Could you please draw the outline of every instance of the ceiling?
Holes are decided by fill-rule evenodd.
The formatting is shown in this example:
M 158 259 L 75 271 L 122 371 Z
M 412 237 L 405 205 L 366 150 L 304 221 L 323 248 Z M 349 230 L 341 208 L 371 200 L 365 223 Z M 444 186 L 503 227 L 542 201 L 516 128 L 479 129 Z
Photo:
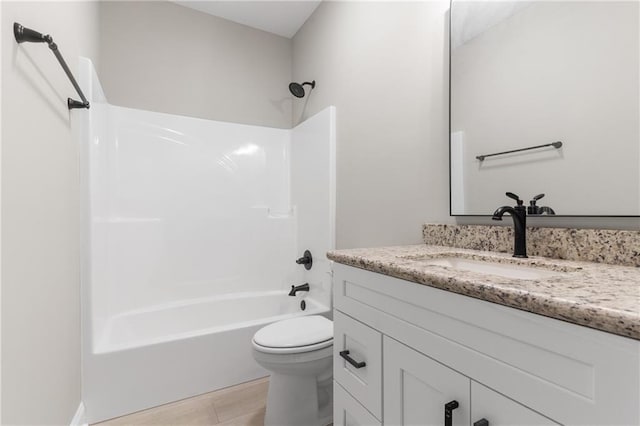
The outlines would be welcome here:
M 514 1 L 460 1 L 452 3 L 451 38 L 452 48 L 455 48 L 483 33 L 489 29 L 514 15 L 523 9 L 531 5 L 532 1 L 519 0 Z
M 299 29 L 318 6 L 321 0 L 292 0 L 288 1 L 250 0 L 221 1 L 211 0 L 198 1 L 186 0 L 171 0 L 176 3 L 196 10 L 285 37 L 292 38 Z

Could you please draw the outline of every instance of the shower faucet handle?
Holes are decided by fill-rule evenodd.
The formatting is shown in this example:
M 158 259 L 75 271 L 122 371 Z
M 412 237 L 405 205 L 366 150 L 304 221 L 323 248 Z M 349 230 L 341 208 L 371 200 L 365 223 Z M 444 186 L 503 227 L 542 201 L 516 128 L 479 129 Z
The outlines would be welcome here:
M 306 270 L 310 270 L 312 266 L 313 262 L 312 256 L 310 251 L 306 249 L 302 257 L 296 260 L 296 263 L 304 266 Z

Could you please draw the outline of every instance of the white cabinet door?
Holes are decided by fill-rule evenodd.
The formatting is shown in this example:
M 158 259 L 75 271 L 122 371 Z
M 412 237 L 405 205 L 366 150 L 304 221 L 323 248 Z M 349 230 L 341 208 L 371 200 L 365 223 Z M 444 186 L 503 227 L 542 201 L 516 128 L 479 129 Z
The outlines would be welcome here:
M 530 409 L 486 387 L 476 382 L 472 381 L 471 386 L 472 403 L 471 418 L 472 424 L 478 426 L 543 426 L 558 425 L 558 424 Z M 485 422 L 480 421 L 484 418 Z
M 468 426 L 470 422 L 470 379 L 422 354 L 384 335 L 383 340 L 384 384 L 383 398 L 384 404 L 384 422 L 385 426 L 409 425 L 432 426 L 443 426 L 445 422 L 445 405 L 453 401 L 457 401 L 457 407 L 451 411 L 452 415 L 451 426 Z
M 334 380 L 334 411 L 333 422 L 334 426 L 379 426 L 382 424 L 370 413 L 336 382 Z

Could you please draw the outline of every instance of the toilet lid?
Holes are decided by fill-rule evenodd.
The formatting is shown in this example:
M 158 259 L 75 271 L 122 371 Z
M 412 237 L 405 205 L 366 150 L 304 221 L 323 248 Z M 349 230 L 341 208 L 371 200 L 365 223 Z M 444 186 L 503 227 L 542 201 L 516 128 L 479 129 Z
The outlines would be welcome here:
M 298 317 L 277 322 L 264 327 L 255 333 L 253 340 L 257 344 L 264 347 L 275 348 L 291 348 L 309 346 L 324 342 L 330 342 L 333 338 L 333 322 L 324 317 L 317 315 Z

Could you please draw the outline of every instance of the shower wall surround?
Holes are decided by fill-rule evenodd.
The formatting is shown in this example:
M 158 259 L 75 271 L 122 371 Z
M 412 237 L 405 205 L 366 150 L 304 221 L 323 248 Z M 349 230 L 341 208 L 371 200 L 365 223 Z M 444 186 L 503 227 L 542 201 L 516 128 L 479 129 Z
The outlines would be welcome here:
M 120 313 L 181 300 L 237 291 L 261 291 L 281 289 L 283 277 L 293 280 L 291 264 L 296 257 L 295 236 L 295 219 L 291 212 L 288 186 L 289 132 L 283 130 L 210 121 L 110 106 L 107 113 L 109 136 L 94 147 L 95 167 L 92 174 L 95 184 L 92 188 L 93 265 L 101 269 L 93 276 L 94 300 L 98 324 Z M 110 330 L 98 326 L 94 340 L 98 348 L 108 344 Z
M 541 256 L 551 258 L 612 264 L 617 265 L 640 267 L 640 231 L 531 227 L 527 227 L 527 248 L 529 256 Z M 424 224 L 423 229 L 423 239 L 425 244 L 479 250 L 503 252 L 509 252 L 513 250 L 513 227 L 507 226 Z
M 323 254 L 334 247 L 335 171 L 335 112 L 331 106 L 292 129 L 280 129 L 191 118 L 108 105 L 91 61 L 82 59 L 79 79 L 92 103 L 81 135 L 83 191 L 86 196 L 84 258 L 82 276 L 83 298 L 83 398 L 90 423 L 250 380 L 267 374 L 252 358 L 250 341 L 254 331 L 270 322 L 292 316 L 329 313 L 331 280 L 329 262 Z M 305 312 L 300 309 L 300 297 L 287 297 L 289 286 L 310 283 Z M 310 272 L 294 262 L 308 248 L 315 258 Z

